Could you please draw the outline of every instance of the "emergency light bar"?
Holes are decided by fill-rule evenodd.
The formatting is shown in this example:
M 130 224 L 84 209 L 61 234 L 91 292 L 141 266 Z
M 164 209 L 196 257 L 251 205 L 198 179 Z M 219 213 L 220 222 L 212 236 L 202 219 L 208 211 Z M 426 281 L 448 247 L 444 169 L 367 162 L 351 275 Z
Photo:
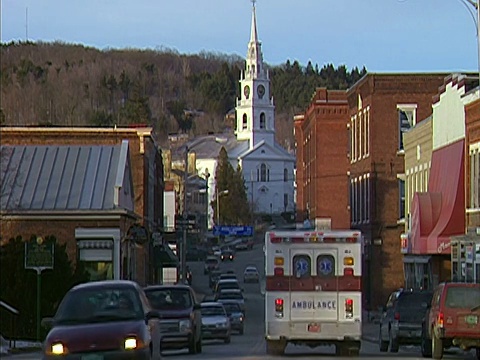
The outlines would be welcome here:
M 270 242 L 273 243 L 356 243 L 361 241 L 359 234 L 351 234 L 354 236 L 342 237 L 336 237 L 326 236 L 322 233 L 313 233 L 309 234 L 305 234 L 304 236 L 295 236 L 289 237 L 281 236 L 277 236 L 273 233 L 270 237 Z

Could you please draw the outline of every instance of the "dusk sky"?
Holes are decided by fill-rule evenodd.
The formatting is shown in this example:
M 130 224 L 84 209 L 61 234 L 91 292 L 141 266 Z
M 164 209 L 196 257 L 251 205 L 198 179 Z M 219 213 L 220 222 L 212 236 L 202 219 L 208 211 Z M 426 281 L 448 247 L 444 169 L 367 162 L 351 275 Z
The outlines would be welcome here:
M 325 64 L 346 65 L 348 69 L 365 66 L 369 72 L 401 72 L 478 71 L 478 48 L 474 7 L 464 0 L 257 0 L 256 5 L 258 31 L 266 64 L 276 65 L 295 60 L 305 66 L 309 60 L 321 67 Z M 68 43 L 77 43 L 101 49 L 114 48 L 173 49 L 182 54 L 192 54 L 204 51 L 245 57 L 250 31 L 252 4 L 249 0 L 76 0 L 1 0 L 1 42 L 25 40 L 50 42 L 56 40 Z

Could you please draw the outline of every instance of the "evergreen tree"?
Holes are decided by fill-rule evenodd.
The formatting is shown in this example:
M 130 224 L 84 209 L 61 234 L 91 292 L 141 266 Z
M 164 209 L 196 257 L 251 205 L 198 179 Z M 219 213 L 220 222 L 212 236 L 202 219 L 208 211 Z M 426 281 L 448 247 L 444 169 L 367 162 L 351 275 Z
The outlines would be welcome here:
M 235 171 L 228 159 L 228 155 L 226 150 L 223 146 L 220 151 L 215 175 L 216 183 L 216 195 L 211 204 L 215 215 L 215 219 L 219 218 L 219 224 L 226 225 L 241 225 L 248 224 L 250 216 L 249 211 L 249 205 L 247 200 L 246 189 L 241 169 L 239 166 Z M 217 218 L 217 198 L 219 202 L 219 215 Z M 228 189 L 228 194 L 222 195 L 219 194 Z

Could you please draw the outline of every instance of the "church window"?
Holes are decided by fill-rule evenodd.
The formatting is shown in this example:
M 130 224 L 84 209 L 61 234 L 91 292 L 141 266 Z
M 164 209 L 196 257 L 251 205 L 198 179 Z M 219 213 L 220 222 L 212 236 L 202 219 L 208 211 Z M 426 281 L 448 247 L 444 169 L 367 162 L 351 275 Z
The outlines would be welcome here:
M 255 73 L 255 65 L 252 65 L 252 72 Z
M 260 180 L 261 182 L 265 182 L 268 181 L 267 178 L 267 168 L 265 164 L 261 164 L 260 171 Z
M 262 112 L 260 115 L 260 129 L 265 129 L 266 126 L 265 113 Z
M 287 182 L 288 180 L 288 170 L 286 167 L 284 170 L 284 182 Z
M 243 130 L 247 129 L 248 122 L 247 119 L 247 115 L 245 114 L 243 114 L 243 118 L 242 129 L 245 129 Z

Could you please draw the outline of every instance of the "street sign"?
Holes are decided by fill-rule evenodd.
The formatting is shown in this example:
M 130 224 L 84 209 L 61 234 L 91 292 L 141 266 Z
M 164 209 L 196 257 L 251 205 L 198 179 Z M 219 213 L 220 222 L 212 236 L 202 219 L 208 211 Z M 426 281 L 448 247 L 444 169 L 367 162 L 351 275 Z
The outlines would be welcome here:
M 213 235 L 216 236 L 221 236 L 219 235 L 228 236 L 253 236 L 253 227 L 251 226 L 214 226 L 213 229 Z
M 42 238 L 38 237 L 35 242 L 25 242 L 25 269 L 36 269 L 34 270 L 43 269 L 53 269 L 54 263 L 54 243 L 44 243 Z

